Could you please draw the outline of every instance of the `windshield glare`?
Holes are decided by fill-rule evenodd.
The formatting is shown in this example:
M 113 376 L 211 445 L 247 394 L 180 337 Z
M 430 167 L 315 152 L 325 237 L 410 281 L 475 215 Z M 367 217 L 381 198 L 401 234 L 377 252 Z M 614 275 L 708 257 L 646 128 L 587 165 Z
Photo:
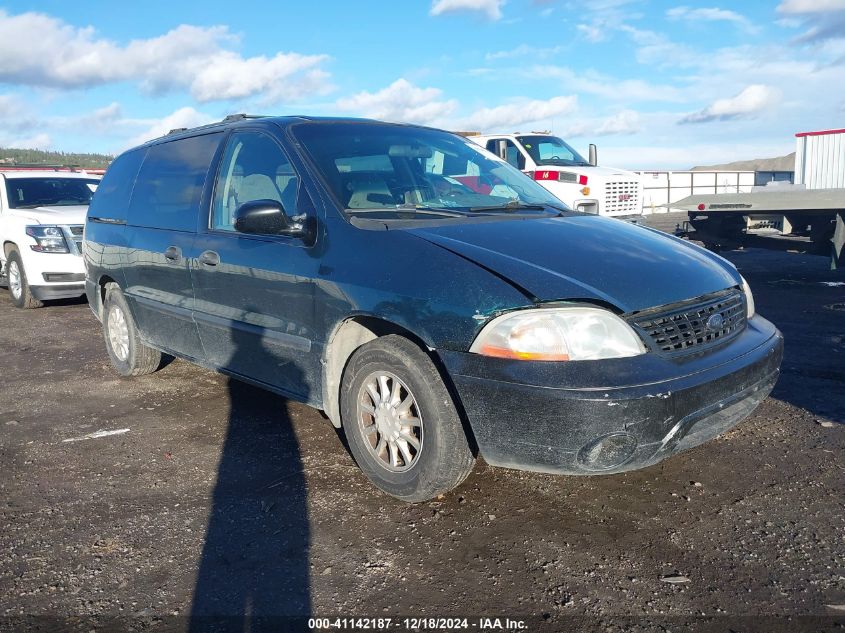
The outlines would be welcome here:
M 6 185 L 7 195 L 10 208 L 22 208 L 40 206 L 59 206 L 88 205 L 100 180 L 95 179 L 48 177 L 36 178 L 6 178 Z
M 565 166 L 589 166 L 588 162 L 575 150 L 560 138 L 546 135 L 538 135 L 534 136 L 522 136 L 516 137 L 537 165 L 547 164 Z
M 564 204 L 515 168 L 461 137 L 442 131 L 386 124 L 337 122 L 300 124 L 294 127 L 294 133 L 314 162 L 339 205 L 350 214 L 400 214 L 410 211 L 451 211 L 450 216 L 470 213 L 482 207 L 485 212 L 556 213 L 556 209 L 566 209 Z M 525 210 L 526 206 L 544 208 Z

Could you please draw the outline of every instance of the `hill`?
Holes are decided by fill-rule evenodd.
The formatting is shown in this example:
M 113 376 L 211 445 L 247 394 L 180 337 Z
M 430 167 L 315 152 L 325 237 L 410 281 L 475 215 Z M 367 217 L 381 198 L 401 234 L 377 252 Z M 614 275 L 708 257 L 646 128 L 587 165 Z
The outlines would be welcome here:
M 74 153 L 28 149 L 0 148 L 0 166 L 17 164 L 38 165 L 63 165 L 94 169 L 103 169 L 107 167 L 114 157 L 110 155 L 91 153 Z
M 785 156 L 765 159 L 757 159 L 738 161 L 720 165 L 704 166 L 697 166 L 692 168 L 692 171 L 793 171 L 795 163 L 795 152 Z

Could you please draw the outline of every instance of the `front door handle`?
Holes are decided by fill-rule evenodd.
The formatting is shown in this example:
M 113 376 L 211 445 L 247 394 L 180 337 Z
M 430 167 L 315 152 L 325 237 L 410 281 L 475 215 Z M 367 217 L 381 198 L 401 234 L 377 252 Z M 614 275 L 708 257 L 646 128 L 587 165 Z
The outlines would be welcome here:
M 220 257 L 218 253 L 213 251 L 204 251 L 198 258 L 200 263 L 206 266 L 213 267 L 218 265 L 220 261 Z
M 164 257 L 169 261 L 175 263 L 181 261 L 181 251 L 178 247 L 174 246 L 169 246 L 164 252 Z

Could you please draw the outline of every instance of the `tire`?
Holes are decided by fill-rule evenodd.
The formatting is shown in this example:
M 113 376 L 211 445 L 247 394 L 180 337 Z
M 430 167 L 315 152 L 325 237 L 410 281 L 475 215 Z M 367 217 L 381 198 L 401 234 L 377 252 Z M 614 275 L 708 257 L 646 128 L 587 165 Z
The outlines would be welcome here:
M 6 271 L 9 293 L 14 306 L 21 309 L 29 309 L 38 308 L 43 306 L 43 302 L 33 296 L 27 279 L 20 254 L 15 248 L 11 248 L 8 254 L 6 267 Z
M 406 338 L 396 335 L 388 335 L 367 343 L 354 352 L 345 369 L 341 385 L 341 420 L 351 453 L 359 467 L 376 486 L 390 495 L 408 502 L 425 501 L 447 492 L 459 485 L 470 474 L 475 461 L 456 407 L 435 365 L 426 353 Z
M 121 376 L 128 377 L 150 374 L 158 369 L 162 359 L 161 352 L 144 344 L 139 337 L 138 330 L 122 292 L 117 285 L 112 283 L 107 286 L 103 309 L 102 327 L 108 353 L 113 366 Z

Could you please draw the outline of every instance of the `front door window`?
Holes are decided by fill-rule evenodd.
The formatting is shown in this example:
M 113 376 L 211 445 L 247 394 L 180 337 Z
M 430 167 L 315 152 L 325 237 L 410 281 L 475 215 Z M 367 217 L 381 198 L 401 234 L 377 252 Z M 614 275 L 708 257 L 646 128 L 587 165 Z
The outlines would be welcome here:
M 211 228 L 218 230 L 234 231 L 235 212 L 239 206 L 247 202 L 267 199 L 281 203 L 288 216 L 296 216 L 298 180 L 288 159 L 274 140 L 265 134 L 253 132 L 236 132 L 230 138 L 222 162 L 216 185 L 212 210 Z

